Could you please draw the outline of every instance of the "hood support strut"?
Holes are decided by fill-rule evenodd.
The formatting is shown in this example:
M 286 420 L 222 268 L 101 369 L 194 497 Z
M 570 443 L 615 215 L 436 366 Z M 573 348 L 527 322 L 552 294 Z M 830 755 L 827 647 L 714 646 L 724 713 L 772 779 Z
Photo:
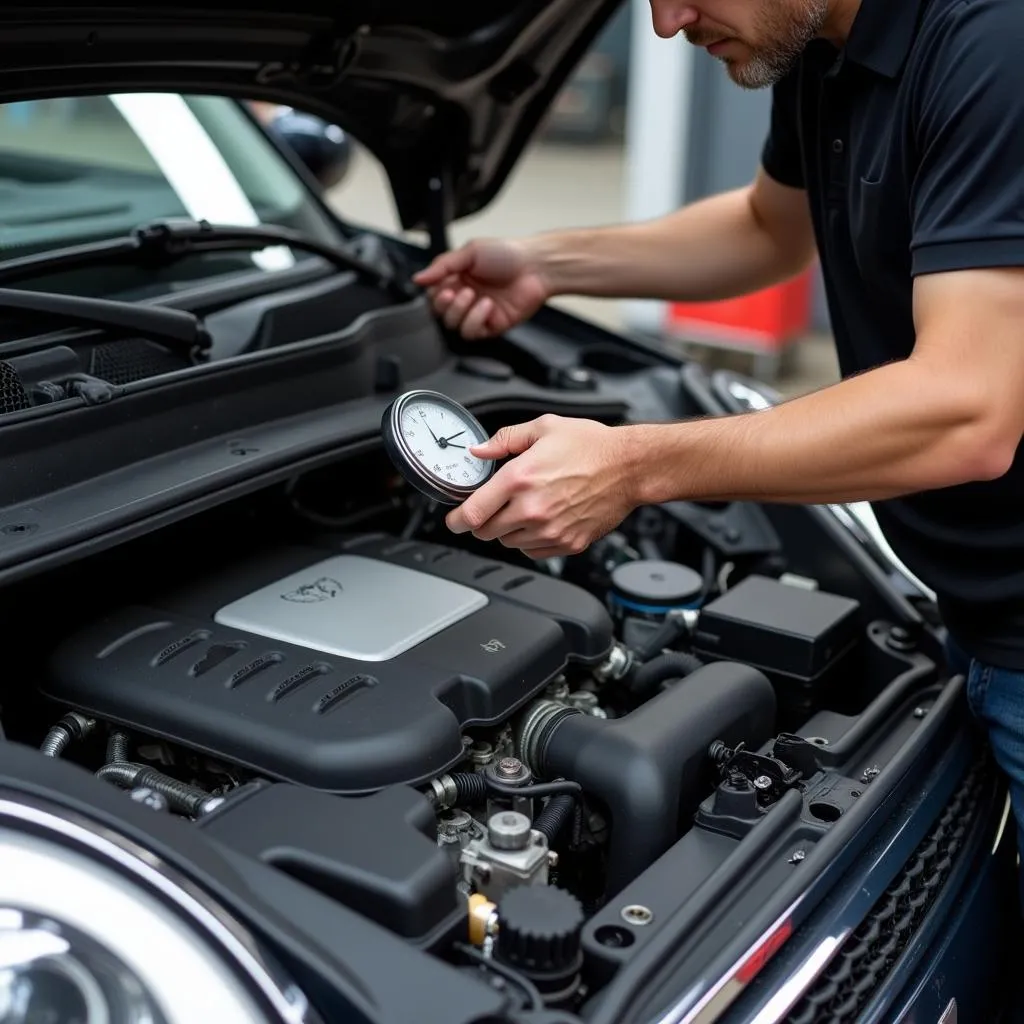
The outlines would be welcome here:
M 427 183 L 427 199 L 426 208 L 430 256 L 434 257 L 450 249 L 448 225 L 451 195 L 451 174 L 445 166 L 429 176 Z

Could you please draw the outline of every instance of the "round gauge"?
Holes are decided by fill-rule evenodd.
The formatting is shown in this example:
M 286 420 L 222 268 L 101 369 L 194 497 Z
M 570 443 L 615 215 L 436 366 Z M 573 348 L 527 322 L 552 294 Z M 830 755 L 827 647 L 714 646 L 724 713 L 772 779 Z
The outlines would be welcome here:
M 422 390 L 403 393 L 389 405 L 382 418 L 382 433 L 387 452 L 395 466 L 410 483 L 428 497 L 443 504 L 458 505 L 488 480 L 494 469 L 494 462 L 473 456 L 468 449 L 487 440 L 489 436 L 476 418 L 463 406 L 438 392 Z

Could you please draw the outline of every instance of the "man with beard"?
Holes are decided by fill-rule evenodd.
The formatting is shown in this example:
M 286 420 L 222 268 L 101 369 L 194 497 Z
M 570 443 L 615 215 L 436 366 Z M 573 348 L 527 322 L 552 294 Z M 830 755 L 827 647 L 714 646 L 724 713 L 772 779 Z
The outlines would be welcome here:
M 448 516 L 448 526 L 541 557 L 580 552 L 641 504 L 690 499 L 822 503 L 871 500 L 888 539 L 908 567 L 937 592 L 957 665 L 968 670 L 968 697 L 1007 775 L 1024 849 L 1024 461 L 1017 456 L 1024 427 L 1024 7 L 1020 0 L 651 0 L 655 31 L 664 38 L 680 33 L 721 60 L 737 85 L 774 88 L 771 122 L 759 172 L 750 186 L 702 201 L 653 222 L 594 230 L 555 232 L 512 242 L 480 241 L 439 257 L 418 276 L 446 324 L 471 339 L 500 334 L 560 293 L 696 301 L 733 296 L 775 284 L 821 260 L 843 381 L 760 413 L 679 423 L 614 427 L 550 416 L 503 429 L 475 454 L 507 461 L 484 487 Z

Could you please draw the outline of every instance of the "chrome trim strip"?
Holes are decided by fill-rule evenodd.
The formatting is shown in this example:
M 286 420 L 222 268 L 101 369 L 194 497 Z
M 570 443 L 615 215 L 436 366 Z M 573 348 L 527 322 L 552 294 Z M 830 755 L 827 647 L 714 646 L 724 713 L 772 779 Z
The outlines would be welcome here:
M 819 976 L 852 932 L 847 930 L 837 935 L 831 935 L 822 940 L 749 1024 L 779 1024 Z
M 707 990 L 696 1004 L 691 1005 L 692 991 L 682 998 L 659 1019 L 657 1024 L 710 1024 L 718 1019 L 739 996 L 747 985 L 737 980 L 736 976 L 756 950 L 766 943 L 785 922 L 792 919 L 796 911 L 807 895 L 806 890 L 780 915 L 724 974 L 717 983 Z

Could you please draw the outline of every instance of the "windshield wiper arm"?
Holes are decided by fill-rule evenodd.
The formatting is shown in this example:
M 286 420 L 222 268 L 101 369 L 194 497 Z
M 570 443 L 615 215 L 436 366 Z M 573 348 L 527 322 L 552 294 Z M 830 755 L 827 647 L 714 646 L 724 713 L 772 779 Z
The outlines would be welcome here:
M 165 307 L 47 292 L 0 288 L 0 309 L 22 312 L 67 321 L 74 324 L 96 327 L 138 335 L 157 342 L 192 361 L 202 361 L 210 349 L 211 339 L 197 315 L 187 311 Z
M 338 246 L 318 241 L 293 230 L 269 225 L 253 226 L 216 225 L 205 221 L 167 219 L 146 224 L 119 238 L 43 252 L 0 262 L 0 284 L 48 273 L 108 262 L 136 263 L 149 261 L 156 265 L 165 265 L 195 253 L 220 251 L 257 250 L 278 245 L 318 255 L 340 269 L 352 270 L 363 279 L 405 300 L 414 297 L 419 291 L 410 280 L 401 278 L 389 267 L 368 262 Z
M 177 259 L 195 252 L 245 250 L 257 251 L 268 246 L 280 245 L 319 256 L 341 269 L 351 270 L 368 282 L 391 292 L 400 298 L 408 299 L 418 294 L 418 288 L 409 280 L 398 277 L 390 266 L 373 264 L 339 246 L 322 242 L 296 231 L 273 225 L 243 226 L 212 224 L 206 221 L 168 219 L 141 226 L 133 233 L 141 248 L 169 260 Z

